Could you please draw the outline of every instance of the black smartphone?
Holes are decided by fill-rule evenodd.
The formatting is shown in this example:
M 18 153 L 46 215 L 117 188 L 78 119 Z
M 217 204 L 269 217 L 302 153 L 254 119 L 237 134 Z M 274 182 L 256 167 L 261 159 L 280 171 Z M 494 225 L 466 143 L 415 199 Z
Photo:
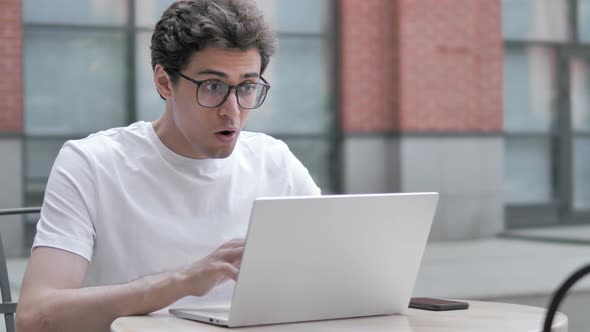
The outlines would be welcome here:
M 460 301 L 456 301 L 440 299 L 428 298 L 411 298 L 409 306 L 410 308 L 437 311 L 455 310 L 468 309 L 470 303 Z

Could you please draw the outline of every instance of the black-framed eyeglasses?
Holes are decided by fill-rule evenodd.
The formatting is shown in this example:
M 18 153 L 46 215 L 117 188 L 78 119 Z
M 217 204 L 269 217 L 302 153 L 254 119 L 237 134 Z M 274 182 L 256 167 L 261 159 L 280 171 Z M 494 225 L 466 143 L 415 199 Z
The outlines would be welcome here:
M 260 77 L 263 83 L 257 83 L 245 82 L 238 85 L 229 85 L 219 80 L 214 79 L 200 80 L 196 80 L 178 72 L 179 76 L 193 83 L 197 86 L 196 93 L 197 102 L 200 106 L 208 108 L 216 108 L 223 104 L 227 99 L 232 89 L 235 89 L 236 96 L 238 105 L 244 109 L 255 109 L 262 105 L 270 88 L 270 84 L 262 77 Z

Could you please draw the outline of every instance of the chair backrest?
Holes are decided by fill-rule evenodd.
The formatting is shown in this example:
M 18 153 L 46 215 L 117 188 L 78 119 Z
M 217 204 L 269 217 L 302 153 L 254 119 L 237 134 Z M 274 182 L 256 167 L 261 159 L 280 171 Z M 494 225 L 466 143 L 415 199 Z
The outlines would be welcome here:
M 0 303 L 0 314 L 4 314 L 5 323 L 7 332 L 15 332 L 15 316 L 17 304 L 16 302 L 12 302 L 12 298 L 5 254 L 4 247 L 1 234 L 0 235 L 0 288 L 2 303 Z M 7 209 L 0 209 L 0 216 L 7 215 L 20 215 L 30 213 L 40 213 L 40 207 L 35 207 L 33 208 Z
M 551 332 L 554 318 L 562 300 L 565 298 L 568 291 L 572 286 L 586 275 L 590 274 L 590 264 L 587 264 L 578 269 L 567 278 L 560 286 L 555 292 L 551 300 L 544 320 L 543 327 L 543 332 Z

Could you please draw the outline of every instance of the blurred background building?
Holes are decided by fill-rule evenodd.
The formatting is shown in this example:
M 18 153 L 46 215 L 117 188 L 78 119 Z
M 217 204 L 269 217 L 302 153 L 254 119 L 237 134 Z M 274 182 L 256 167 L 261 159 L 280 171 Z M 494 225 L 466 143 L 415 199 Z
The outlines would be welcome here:
M 265 75 L 272 88 L 263 108 L 252 113 L 246 129 L 265 132 L 285 141 L 310 171 L 325 193 L 438 191 L 442 194 L 431 236 L 432 242 L 492 237 L 516 228 L 590 223 L 590 0 L 257 0 L 270 23 L 277 29 L 280 47 Z M 165 107 L 152 82 L 149 49 L 152 27 L 171 0 L 4 0 L 0 2 L 0 192 L 0 208 L 40 205 L 50 168 L 63 142 L 101 130 L 159 117 Z M 0 225 L 10 257 L 28 254 L 38 215 L 4 220 Z

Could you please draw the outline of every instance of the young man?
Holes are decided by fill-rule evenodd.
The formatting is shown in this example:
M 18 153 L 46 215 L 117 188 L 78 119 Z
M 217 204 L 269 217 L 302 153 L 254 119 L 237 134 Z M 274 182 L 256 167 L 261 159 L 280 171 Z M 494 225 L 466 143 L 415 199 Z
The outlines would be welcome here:
M 176 2 L 169 7 L 155 27 L 151 48 L 155 84 L 166 105 L 164 115 L 153 123 L 140 122 L 91 135 L 85 139 L 67 142 L 58 155 L 49 179 L 33 249 L 24 279 L 17 314 L 18 331 L 107 331 L 112 321 L 120 316 L 144 314 L 163 308 L 186 296 L 193 295 L 205 300 L 229 300 L 240 263 L 248 220 L 253 200 L 259 196 L 319 195 L 320 191 L 303 165 L 294 157 L 285 144 L 266 135 L 241 131 L 250 111 L 261 105 L 270 86 L 262 77 L 274 49 L 275 39 L 256 7 L 247 1 L 229 0 L 196 0 Z

